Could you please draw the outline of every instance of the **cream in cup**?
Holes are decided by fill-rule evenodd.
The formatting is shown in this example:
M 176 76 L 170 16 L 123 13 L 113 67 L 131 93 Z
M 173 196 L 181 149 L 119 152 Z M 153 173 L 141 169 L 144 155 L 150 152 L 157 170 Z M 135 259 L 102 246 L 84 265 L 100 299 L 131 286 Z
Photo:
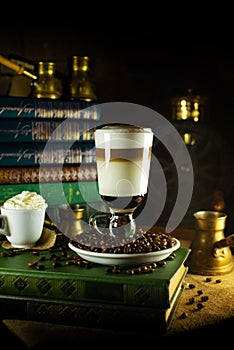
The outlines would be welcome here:
M 26 191 L 22 191 L 22 192 L 10 198 L 5 202 L 1 208 L 1 213 L 0 217 L 1 223 L 0 234 L 4 234 L 13 247 L 18 248 L 29 248 L 33 247 L 40 238 L 42 234 L 45 216 L 46 209 L 48 205 L 43 198 L 43 197 L 35 192 Z

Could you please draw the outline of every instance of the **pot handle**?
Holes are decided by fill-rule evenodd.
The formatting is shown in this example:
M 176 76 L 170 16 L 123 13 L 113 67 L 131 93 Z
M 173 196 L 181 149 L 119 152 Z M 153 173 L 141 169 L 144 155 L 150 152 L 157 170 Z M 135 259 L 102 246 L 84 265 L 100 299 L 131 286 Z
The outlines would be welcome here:
M 234 247 L 234 234 L 230 234 L 232 235 L 229 235 L 225 238 L 219 241 L 214 244 L 214 248 L 221 248 L 229 246 L 230 247 Z

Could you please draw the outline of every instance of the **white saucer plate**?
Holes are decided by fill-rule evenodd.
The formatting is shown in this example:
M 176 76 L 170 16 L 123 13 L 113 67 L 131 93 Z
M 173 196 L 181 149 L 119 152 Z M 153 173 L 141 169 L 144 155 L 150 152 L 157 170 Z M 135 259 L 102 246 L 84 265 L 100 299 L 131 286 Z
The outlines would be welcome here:
M 172 248 L 165 249 L 158 251 L 146 253 L 130 254 L 118 254 L 104 253 L 96 252 L 80 249 L 76 247 L 70 242 L 68 244 L 69 248 L 75 252 L 83 259 L 92 262 L 105 265 L 126 265 L 126 266 L 146 264 L 156 262 L 166 259 L 172 253 L 177 250 L 180 246 L 180 241 L 174 237 L 176 243 Z

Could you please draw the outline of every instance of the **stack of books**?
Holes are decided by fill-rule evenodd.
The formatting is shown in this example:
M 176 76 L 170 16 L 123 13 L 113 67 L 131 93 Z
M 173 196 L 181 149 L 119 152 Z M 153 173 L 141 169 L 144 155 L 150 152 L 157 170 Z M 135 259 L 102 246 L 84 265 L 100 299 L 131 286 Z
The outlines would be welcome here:
M 65 237 L 57 234 L 53 255 L 49 249 L 43 250 L 36 255 L 29 251 L 17 252 L 12 254 L 1 244 L 0 249 L 0 290 L 1 314 L 5 317 L 15 318 L 15 314 L 25 319 L 75 325 L 119 330 L 164 333 L 168 330 L 182 293 L 184 280 L 188 269 L 185 264 L 190 249 L 180 247 L 175 253 L 174 259 L 167 258 L 163 266 L 158 266 L 150 273 L 143 272 L 132 275 L 127 274 L 123 268 L 118 274 L 108 272 L 106 266 L 97 264 L 87 265 L 75 259 L 76 253 L 70 250 L 66 242 L 66 255 L 62 249 Z M 24 190 L 35 191 L 41 193 L 50 207 L 64 205 L 64 197 L 69 204 L 100 202 L 97 187 L 95 149 L 93 131 L 101 119 L 98 105 L 88 102 L 8 97 L 0 97 L 0 203 L 4 202 L 9 198 Z M 71 260 L 76 261 L 72 265 Z
M 92 263 L 85 263 L 66 245 L 65 252 L 61 247 L 65 238 L 58 237 L 53 251 L 40 251 L 38 255 L 34 255 L 30 252 L 22 252 L 6 258 L 7 249 L 0 247 L 0 293 L 3 304 L 1 308 L 2 312 L 8 308 L 7 318 L 15 318 L 15 314 L 10 314 L 7 303 L 14 302 L 13 310 L 19 314 L 18 318 L 40 321 L 89 327 L 129 331 L 152 332 L 156 334 L 162 334 L 167 332 L 169 328 L 183 291 L 184 281 L 188 269 L 185 263 L 190 250 L 182 247 L 175 251 L 174 259 L 167 258 L 164 265 L 156 267 L 152 273 L 138 273 L 130 276 L 123 268 L 119 274 L 108 272 L 108 266 Z M 44 268 L 35 268 L 40 265 Z M 75 259 L 76 263 L 70 263 Z
M 9 96 L 5 97 L 1 96 L 0 101 L 0 200 L 2 203 L 8 198 L 26 189 L 32 191 L 39 192 L 39 183 L 45 184 L 45 190 L 50 206 L 59 204 L 60 193 L 58 193 L 56 184 L 62 182 L 66 199 L 70 202 L 78 203 L 84 201 L 77 182 L 83 182 L 83 191 L 92 194 L 98 191 L 94 191 L 96 180 L 96 163 L 93 131 L 100 121 L 100 112 L 97 104 L 91 102 L 58 100 L 13 97 Z M 96 195 L 89 201 L 97 201 Z

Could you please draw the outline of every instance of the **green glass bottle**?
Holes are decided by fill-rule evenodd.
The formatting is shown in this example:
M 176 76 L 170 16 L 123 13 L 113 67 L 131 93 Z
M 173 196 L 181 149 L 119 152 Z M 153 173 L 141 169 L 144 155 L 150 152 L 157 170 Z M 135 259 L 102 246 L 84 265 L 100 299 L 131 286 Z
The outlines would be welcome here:
M 95 92 L 95 88 L 91 78 L 91 62 L 89 56 L 73 56 L 68 58 L 68 68 L 69 74 L 67 90 L 67 96 L 69 100 L 78 100 L 90 102 L 97 101 L 97 97 Z
M 37 67 L 37 80 L 34 81 L 31 86 L 31 93 L 32 97 L 38 98 L 42 98 L 57 99 L 61 98 L 63 89 L 61 80 L 60 79 L 56 77 L 56 63 L 51 61 L 39 61 Z

